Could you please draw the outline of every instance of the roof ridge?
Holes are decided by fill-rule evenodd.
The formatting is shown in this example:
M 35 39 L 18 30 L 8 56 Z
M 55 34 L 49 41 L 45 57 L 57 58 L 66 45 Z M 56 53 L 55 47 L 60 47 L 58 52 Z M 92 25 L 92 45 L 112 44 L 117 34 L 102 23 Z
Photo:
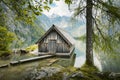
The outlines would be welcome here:
M 54 25 L 56 29 L 57 28 L 61 33 L 61 35 L 62 33 L 64 37 L 67 38 L 68 41 L 73 44 L 75 43 L 75 41 L 71 35 L 65 30 L 59 27 Z M 68 40 L 68 38 L 69 38 L 69 39 Z
M 49 35 L 49 32 L 53 29 L 55 29 L 57 32 L 59 34 L 68 42 L 73 45 L 74 43 L 73 37 L 69 34 L 63 29 L 53 24 L 52 27 L 50 27 L 46 33 L 39 39 L 36 43 L 40 42 L 48 33 Z

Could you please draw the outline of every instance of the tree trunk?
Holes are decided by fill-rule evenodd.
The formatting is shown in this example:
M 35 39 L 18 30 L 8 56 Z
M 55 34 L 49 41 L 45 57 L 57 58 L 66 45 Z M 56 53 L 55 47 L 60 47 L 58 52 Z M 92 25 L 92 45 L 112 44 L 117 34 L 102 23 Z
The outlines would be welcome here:
M 87 4 L 86 13 L 86 64 L 90 65 L 94 65 L 93 56 L 93 41 L 92 38 L 93 30 L 92 26 L 93 28 L 92 14 L 92 8 L 93 4 L 92 6 L 92 0 L 87 0 L 86 6 Z

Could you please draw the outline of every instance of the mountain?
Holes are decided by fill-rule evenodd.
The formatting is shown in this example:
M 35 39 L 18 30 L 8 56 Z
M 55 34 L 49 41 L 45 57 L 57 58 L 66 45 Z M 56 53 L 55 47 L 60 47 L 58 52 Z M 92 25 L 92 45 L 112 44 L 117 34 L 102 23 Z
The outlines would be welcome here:
M 47 30 L 53 25 L 51 24 L 54 24 L 59 27 L 63 28 L 65 30 L 74 37 L 75 37 L 85 34 L 86 31 L 85 26 L 85 22 L 84 24 L 83 20 L 72 19 L 71 17 L 65 16 L 61 16 L 54 14 L 50 15 L 52 16 L 47 16 L 44 14 L 43 14 L 37 18 L 40 20 L 41 20 L 41 22 L 45 25 L 44 29 Z
M 41 21 L 37 19 L 35 20 L 33 25 L 32 25 L 25 23 L 24 22 L 17 19 L 15 19 L 15 15 L 13 11 L 9 9 L 6 5 L 1 3 L 0 6 L 2 8 L 2 12 L 3 12 L 5 16 L 4 21 L 5 21 L 4 23 L 8 30 L 15 34 L 15 39 L 12 44 L 11 47 L 12 48 L 24 48 L 30 45 L 35 43 L 42 35 L 45 31 L 43 27 L 44 27 L 44 24 L 40 22 Z M 0 21 L 2 21 L 1 19 Z
M 77 20 L 77 19 L 72 20 L 71 17 L 65 16 L 61 16 L 54 14 L 50 15 L 52 16 L 47 16 L 44 14 L 40 15 L 42 16 L 37 16 L 37 18 L 34 22 L 34 25 L 27 24 L 22 21 L 20 21 L 16 19 L 15 18 L 15 13 L 8 8 L 5 4 L 0 4 L 1 8 L 2 6 L 3 12 L 4 12 L 6 17 L 4 18 L 5 20 L 5 26 L 7 26 L 8 30 L 14 33 L 16 38 L 13 42 L 11 48 L 24 48 L 30 45 L 35 43 L 43 34 L 46 31 L 44 30 L 48 30 L 52 25 L 53 24 L 57 25 L 57 26 L 62 28 L 66 30 L 67 32 L 73 36 L 75 36 L 79 35 L 79 32 L 82 27 L 79 26 L 84 25 L 82 21 L 81 20 Z M 0 21 L 2 21 L 1 19 Z

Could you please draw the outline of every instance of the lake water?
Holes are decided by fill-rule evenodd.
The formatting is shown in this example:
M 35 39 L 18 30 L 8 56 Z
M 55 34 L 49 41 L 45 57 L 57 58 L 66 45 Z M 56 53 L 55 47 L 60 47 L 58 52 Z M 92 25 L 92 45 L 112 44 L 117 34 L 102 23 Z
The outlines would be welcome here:
M 85 59 L 86 55 L 86 44 L 84 42 L 77 40 L 75 42 L 75 50 L 76 56 L 75 60 L 74 67 L 80 67 L 85 63 L 86 57 Z M 94 54 L 94 64 L 100 69 L 98 70 L 102 70 L 101 65 L 96 56 Z
M 109 71 L 116 72 L 120 72 L 120 54 L 113 54 L 113 56 L 109 56 L 109 54 L 106 54 L 99 52 L 100 53 L 99 57 L 97 54 L 99 53 L 96 54 L 94 50 L 93 54 L 94 52 L 94 62 L 95 66 L 97 66 L 100 71 Z M 74 67 L 81 67 L 85 62 L 86 57 L 85 59 L 86 56 L 86 44 L 82 41 L 76 40 L 75 43 L 75 48 L 76 46 L 75 50 L 76 56 L 75 60 Z
M 98 56 L 98 52 L 97 54 L 94 50 L 93 54 L 94 52 L 94 62 L 95 66 L 97 66 L 100 71 L 107 71 L 120 72 L 120 54 L 112 54 L 116 57 L 108 56 L 108 54 L 105 54 L 101 52 L 103 51 L 99 51 L 100 56 L 99 54 Z M 85 62 L 85 58 L 86 60 L 85 56 L 86 58 L 86 46 L 85 42 L 79 40 L 75 40 L 75 50 L 76 56 L 75 60 L 74 67 L 81 67 Z M 37 53 L 38 50 L 37 50 L 33 53 Z

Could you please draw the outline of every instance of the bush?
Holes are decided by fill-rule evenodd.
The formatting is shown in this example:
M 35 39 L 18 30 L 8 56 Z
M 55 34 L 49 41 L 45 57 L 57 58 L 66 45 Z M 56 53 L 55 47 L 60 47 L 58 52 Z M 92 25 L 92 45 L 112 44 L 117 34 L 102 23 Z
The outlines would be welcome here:
M 38 46 L 34 44 L 35 45 L 32 45 L 26 48 L 25 50 L 31 52 L 29 51 L 33 51 L 38 48 Z
M 9 56 L 11 53 L 11 51 L 6 51 L 8 50 L 4 51 L 0 51 L 0 57 L 3 57 L 1 56 L 5 57 Z
M 10 49 L 9 51 L 10 47 L 10 46 L 14 38 L 14 34 L 12 32 L 8 31 L 6 27 L 4 27 L 0 26 L 0 56 L 8 56 L 10 53 Z

